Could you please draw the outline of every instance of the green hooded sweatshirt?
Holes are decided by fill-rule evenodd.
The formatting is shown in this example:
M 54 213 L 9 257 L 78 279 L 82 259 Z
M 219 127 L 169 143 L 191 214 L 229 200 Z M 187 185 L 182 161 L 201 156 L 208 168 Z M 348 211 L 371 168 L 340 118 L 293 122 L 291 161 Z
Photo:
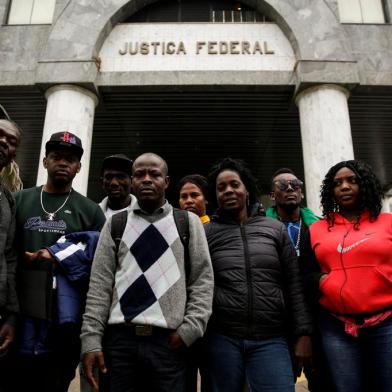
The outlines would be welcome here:
M 315 215 L 311 210 L 305 207 L 301 207 L 300 210 L 300 214 L 301 218 L 305 225 L 306 226 L 308 227 L 320 219 L 320 218 Z M 275 219 L 279 219 L 279 217 L 275 206 L 267 209 L 266 214 L 267 217 L 270 217 Z

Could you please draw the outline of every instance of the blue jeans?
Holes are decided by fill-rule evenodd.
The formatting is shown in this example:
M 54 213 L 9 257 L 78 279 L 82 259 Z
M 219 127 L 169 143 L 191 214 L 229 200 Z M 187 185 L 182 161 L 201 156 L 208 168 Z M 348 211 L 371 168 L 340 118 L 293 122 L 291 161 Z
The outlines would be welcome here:
M 242 392 L 244 384 L 248 383 L 252 392 L 294 392 L 294 379 L 287 341 L 282 337 L 250 340 L 230 337 L 209 331 L 203 340 L 203 345 L 205 356 L 205 361 L 201 368 L 203 384 L 203 390 L 214 392 Z
M 324 349 L 330 369 L 332 377 L 338 392 L 361 392 L 365 391 L 392 392 L 392 317 L 390 317 L 379 325 L 360 329 L 358 337 L 353 337 L 345 333 L 344 328 L 344 323 L 325 312 L 320 313 L 320 327 Z

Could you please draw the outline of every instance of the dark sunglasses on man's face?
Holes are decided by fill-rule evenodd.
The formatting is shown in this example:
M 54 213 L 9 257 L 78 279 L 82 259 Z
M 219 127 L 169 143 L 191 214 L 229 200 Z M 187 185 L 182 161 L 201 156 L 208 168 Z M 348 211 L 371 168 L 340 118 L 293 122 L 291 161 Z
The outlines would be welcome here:
M 274 181 L 274 184 L 280 189 L 278 190 L 284 191 L 288 189 L 290 185 L 293 190 L 298 190 L 302 189 L 303 185 L 303 183 L 301 180 L 297 179 L 292 179 L 294 180 L 280 180 Z

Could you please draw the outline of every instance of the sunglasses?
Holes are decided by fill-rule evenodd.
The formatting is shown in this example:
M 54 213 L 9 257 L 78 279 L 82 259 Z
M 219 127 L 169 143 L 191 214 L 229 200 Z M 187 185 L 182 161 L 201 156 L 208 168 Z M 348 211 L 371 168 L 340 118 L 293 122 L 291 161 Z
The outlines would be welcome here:
M 288 189 L 290 185 L 293 190 L 298 190 L 302 189 L 303 185 L 303 183 L 301 180 L 297 179 L 292 179 L 294 180 L 280 180 L 274 181 L 274 184 L 280 189 L 278 190 L 284 191 Z

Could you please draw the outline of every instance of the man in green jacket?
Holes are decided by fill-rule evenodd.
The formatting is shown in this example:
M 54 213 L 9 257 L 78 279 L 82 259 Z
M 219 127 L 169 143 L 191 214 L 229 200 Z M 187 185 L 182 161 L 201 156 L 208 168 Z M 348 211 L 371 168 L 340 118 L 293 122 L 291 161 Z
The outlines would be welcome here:
M 304 237 L 310 225 L 318 220 L 318 217 L 309 209 L 300 205 L 304 197 L 303 192 L 303 182 L 299 180 L 293 171 L 287 168 L 281 168 L 276 171 L 272 178 L 272 185 L 270 195 L 271 200 L 275 202 L 275 205 L 266 211 L 266 215 L 273 218 L 281 220 L 286 226 L 292 243 L 299 257 Z
M 276 205 L 266 210 L 266 215 L 273 218 L 281 220 L 285 225 L 288 231 L 289 236 L 299 258 L 299 265 L 302 266 L 301 257 L 304 257 L 306 252 L 306 244 L 309 240 L 308 238 L 309 226 L 319 219 L 311 210 L 300 205 L 304 197 L 303 190 L 303 183 L 290 168 L 280 168 L 273 174 L 271 187 L 270 198 Z M 305 374 L 308 380 L 308 387 L 311 392 L 332 392 L 335 390 L 326 366 L 325 357 L 322 350 L 320 338 L 316 328 L 314 328 L 315 333 L 312 340 L 313 356 L 313 369 L 305 368 Z M 317 318 L 317 307 L 313 307 L 312 312 L 315 319 Z M 314 299 L 308 298 L 308 304 L 315 304 Z

